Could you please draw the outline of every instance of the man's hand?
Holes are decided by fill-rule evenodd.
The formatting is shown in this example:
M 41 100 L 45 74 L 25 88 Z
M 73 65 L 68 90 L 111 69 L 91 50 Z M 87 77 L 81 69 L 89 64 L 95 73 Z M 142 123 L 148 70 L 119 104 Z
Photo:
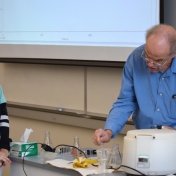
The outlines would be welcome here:
M 93 135 L 92 140 L 94 144 L 99 146 L 100 145 L 102 144 L 100 143 L 105 143 L 109 142 L 112 136 L 112 132 L 113 131 L 109 130 L 98 129 L 98 131 L 97 129 Z
M 162 126 L 163 129 L 167 129 L 174 130 L 176 129 L 168 126 Z

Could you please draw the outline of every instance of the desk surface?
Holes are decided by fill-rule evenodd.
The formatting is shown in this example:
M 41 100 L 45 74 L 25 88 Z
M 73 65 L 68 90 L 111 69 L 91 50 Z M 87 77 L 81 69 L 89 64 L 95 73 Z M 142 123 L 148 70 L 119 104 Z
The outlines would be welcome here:
M 44 162 L 41 158 L 40 156 L 31 156 L 29 157 L 25 157 L 24 160 L 24 169 L 27 175 L 28 176 L 38 175 L 39 176 L 48 176 L 48 174 L 51 176 L 71 176 L 69 175 L 76 176 L 80 176 L 82 175 L 78 172 L 74 170 L 67 169 L 55 167 L 47 164 L 43 164 Z M 14 156 L 10 156 L 8 157 L 12 160 L 11 169 L 11 176 L 16 176 L 16 175 L 20 176 L 24 176 L 23 165 L 23 158 Z M 123 172 L 114 172 L 116 173 L 98 174 L 92 174 L 89 176 L 125 176 L 127 175 Z

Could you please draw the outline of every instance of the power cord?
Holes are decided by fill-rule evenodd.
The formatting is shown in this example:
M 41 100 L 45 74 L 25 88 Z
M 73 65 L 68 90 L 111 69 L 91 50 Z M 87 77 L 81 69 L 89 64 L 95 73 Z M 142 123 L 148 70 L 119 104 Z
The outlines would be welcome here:
M 84 154 L 85 158 L 87 158 L 87 154 L 86 156 L 85 152 L 78 148 L 74 146 L 70 145 L 62 144 L 61 144 L 57 145 L 57 146 L 53 148 L 54 152 L 55 152 L 56 148 L 61 146 L 66 147 L 64 146 L 69 147 L 76 148 L 77 150 Z
M 144 176 L 146 176 L 146 175 L 139 171 L 135 169 L 128 166 L 122 165 L 121 165 L 117 168 L 113 168 L 112 166 L 108 168 L 111 169 L 117 170 L 121 168 L 121 167 L 125 167 L 135 171 L 139 173 Z M 118 153 L 120 157 L 120 158 L 122 162 L 122 157 L 118 148 Z
M 139 171 L 131 167 L 123 165 L 121 165 L 117 170 L 122 167 L 125 167 L 135 171 L 139 173 L 144 176 L 148 176 Z
M 22 161 L 23 172 L 24 172 L 26 176 L 27 176 L 27 175 L 24 168 L 24 160 L 26 153 L 30 148 L 31 147 L 35 144 L 31 144 L 26 150 L 24 153 L 24 155 Z M 39 144 L 44 145 L 41 143 L 36 143 Z

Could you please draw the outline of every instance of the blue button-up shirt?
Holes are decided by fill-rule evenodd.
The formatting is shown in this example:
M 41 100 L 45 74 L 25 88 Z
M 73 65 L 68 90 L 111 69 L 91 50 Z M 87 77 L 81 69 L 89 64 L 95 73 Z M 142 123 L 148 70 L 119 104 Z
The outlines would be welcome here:
M 156 128 L 157 125 L 168 126 L 176 128 L 176 99 L 172 98 L 173 95 L 176 94 L 176 56 L 173 60 L 171 67 L 165 72 L 160 71 L 156 73 L 150 72 L 145 61 L 141 56 L 142 51 L 146 48 L 144 44 L 133 51 L 128 58 L 123 70 L 123 75 L 121 91 L 117 100 L 113 105 L 113 106 L 106 121 L 104 129 L 110 129 L 113 133 L 114 138 L 122 129 L 126 123 L 126 122 L 132 113 L 132 118 L 136 128 L 139 129 L 145 129 Z

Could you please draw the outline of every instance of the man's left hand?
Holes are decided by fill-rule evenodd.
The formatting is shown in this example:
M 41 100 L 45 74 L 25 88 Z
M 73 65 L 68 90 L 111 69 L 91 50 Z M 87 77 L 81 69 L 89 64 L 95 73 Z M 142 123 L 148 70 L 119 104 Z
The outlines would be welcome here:
M 167 126 L 162 126 L 162 129 L 166 129 L 175 130 L 175 128 Z

